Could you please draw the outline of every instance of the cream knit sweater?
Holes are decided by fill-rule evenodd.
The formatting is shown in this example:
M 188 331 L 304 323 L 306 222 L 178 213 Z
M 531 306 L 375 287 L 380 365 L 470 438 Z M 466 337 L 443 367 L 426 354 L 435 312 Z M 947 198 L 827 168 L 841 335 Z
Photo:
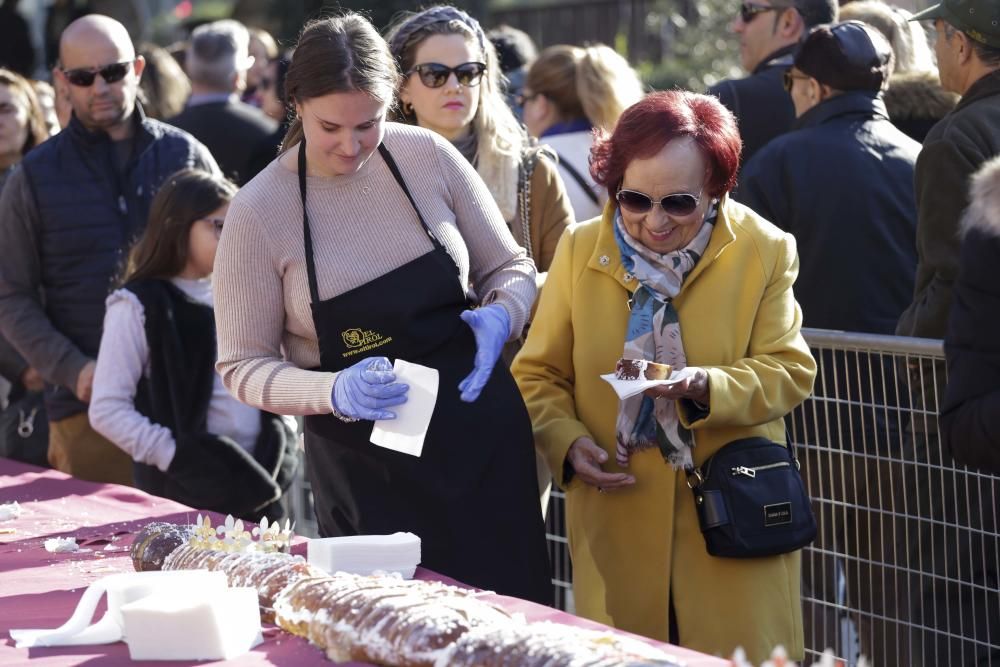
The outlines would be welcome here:
M 239 192 L 229 209 L 216 258 L 214 277 L 219 352 L 217 368 L 227 389 L 244 403 L 280 414 L 303 415 L 330 413 L 334 373 L 303 370 L 319 366 L 320 358 L 312 316 L 304 250 L 302 215 L 297 174 L 275 160 Z M 455 280 L 464 286 L 473 285 L 480 302 L 502 304 L 511 316 L 512 336 L 521 333 L 535 297 L 535 267 L 512 237 L 488 188 L 458 151 L 438 134 L 414 127 L 387 122 L 384 143 L 393 156 L 427 224 L 457 264 Z M 320 300 L 327 300 L 362 285 L 421 256 L 433 248 L 409 202 L 377 151 L 357 173 L 336 178 L 308 177 L 307 200 Z

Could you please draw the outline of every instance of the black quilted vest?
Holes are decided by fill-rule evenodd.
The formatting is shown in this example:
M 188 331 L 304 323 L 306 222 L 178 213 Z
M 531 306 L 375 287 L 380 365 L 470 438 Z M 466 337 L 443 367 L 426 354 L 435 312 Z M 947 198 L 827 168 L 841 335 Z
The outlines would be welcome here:
M 38 244 L 41 264 L 41 280 L 46 312 L 54 327 L 73 342 L 83 353 L 96 359 L 105 309 L 105 300 L 125 252 L 145 227 L 151 200 L 165 179 L 183 167 L 215 168 L 203 161 L 208 152 L 184 131 L 145 117 L 138 104 L 133 116 L 137 125 L 132 155 L 122 177 L 114 166 L 113 143 L 105 132 L 90 132 L 74 116 L 67 128 L 31 151 L 21 163 L 33 194 L 40 221 Z M 46 393 L 50 419 L 57 420 L 85 411 L 86 406 L 76 400 L 69 388 L 58 387 Z

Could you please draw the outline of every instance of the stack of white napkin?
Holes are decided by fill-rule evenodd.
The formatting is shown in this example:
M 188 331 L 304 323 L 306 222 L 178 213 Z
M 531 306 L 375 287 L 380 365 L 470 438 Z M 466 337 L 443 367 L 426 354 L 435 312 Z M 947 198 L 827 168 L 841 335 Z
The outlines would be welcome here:
M 362 575 L 368 575 L 378 572 L 395 572 L 407 579 L 412 578 L 421 558 L 421 543 L 419 537 L 411 533 L 398 532 L 391 535 L 368 535 L 313 539 L 308 542 L 308 562 L 329 573 L 344 572 Z

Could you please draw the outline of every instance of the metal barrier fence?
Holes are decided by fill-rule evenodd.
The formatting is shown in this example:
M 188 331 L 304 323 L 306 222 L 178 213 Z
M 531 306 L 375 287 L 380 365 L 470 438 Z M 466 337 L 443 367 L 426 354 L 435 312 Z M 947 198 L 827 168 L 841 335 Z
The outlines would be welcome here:
M 813 393 L 786 421 L 813 503 L 819 529 L 817 540 L 803 552 L 803 603 L 808 665 L 829 647 L 850 666 L 863 653 L 875 667 L 966 665 L 1000 666 L 1000 478 L 956 465 L 939 441 L 937 426 L 938 402 L 946 380 L 941 341 L 814 330 L 803 330 L 820 367 Z M 546 523 L 556 606 L 573 612 L 572 573 L 564 522 L 565 496 L 554 488 Z M 311 501 L 306 484 L 298 483 L 294 497 L 302 535 L 311 531 Z

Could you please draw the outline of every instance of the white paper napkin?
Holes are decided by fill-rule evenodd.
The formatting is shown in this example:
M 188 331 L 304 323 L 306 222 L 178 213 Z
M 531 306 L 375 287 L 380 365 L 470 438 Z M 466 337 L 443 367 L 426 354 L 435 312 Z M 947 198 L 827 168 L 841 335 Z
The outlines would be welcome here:
M 673 371 L 667 380 L 647 380 L 643 379 L 629 380 L 617 379 L 614 373 L 599 376 L 610 384 L 618 396 L 622 400 L 638 394 L 652 387 L 664 385 L 669 386 L 694 375 L 696 370 L 689 367 Z
M 11 629 L 9 634 L 19 648 L 106 644 L 120 641 L 123 636 L 120 608 L 126 604 L 161 590 L 182 591 L 219 591 L 227 589 L 227 581 L 224 573 L 211 571 L 151 571 L 109 575 L 91 584 L 83 594 L 72 616 L 60 628 L 48 629 Z M 108 597 L 108 610 L 97 623 L 89 625 L 101 597 L 106 593 Z
M 308 542 L 307 551 L 308 562 L 329 573 L 342 572 L 365 575 L 380 571 L 398 573 L 407 579 L 412 577 L 421 559 L 421 542 L 418 536 L 411 533 L 398 532 L 390 535 L 363 535 L 312 539 Z
M 435 369 L 397 359 L 394 364 L 393 370 L 397 381 L 409 385 L 406 403 L 389 409 L 397 414 L 396 419 L 375 421 L 370 439 L 373 444 L 417 457 L 421 455 L 425 437 L 435 406 L 439 383 L 439 373 Z

